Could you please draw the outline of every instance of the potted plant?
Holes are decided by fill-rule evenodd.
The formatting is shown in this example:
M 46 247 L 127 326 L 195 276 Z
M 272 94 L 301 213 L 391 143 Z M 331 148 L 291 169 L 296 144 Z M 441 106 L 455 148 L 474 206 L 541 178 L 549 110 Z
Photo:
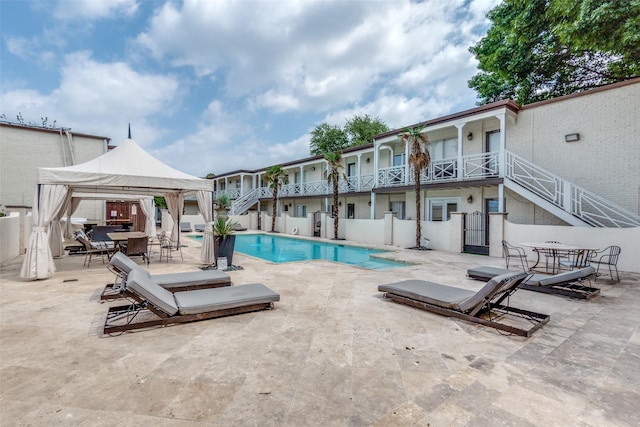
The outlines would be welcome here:
M 216 265 L 219 257 L 226 257 L 228 266 L 232 265 L 235 242 L 234 228 L 235 224 L 231 219 L 224 217 L 218 216 L 213 225 L 213 230 L 215 245 Z

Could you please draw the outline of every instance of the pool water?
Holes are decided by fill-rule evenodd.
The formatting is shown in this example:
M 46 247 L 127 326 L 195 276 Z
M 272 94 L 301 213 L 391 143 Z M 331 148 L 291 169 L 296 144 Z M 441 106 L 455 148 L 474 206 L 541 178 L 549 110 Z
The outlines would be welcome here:
M 310 260 L 325 260 L 348 264 L 368 269 L 383 270 L 404 267 L 409 264 L 370 256 L 385 252 L 381 250 L 329 243 L 265 234 L 236 234 L 235 251 L 276 263 L 281 263 Z M 201 240 L 202 236 L 193 236 Z

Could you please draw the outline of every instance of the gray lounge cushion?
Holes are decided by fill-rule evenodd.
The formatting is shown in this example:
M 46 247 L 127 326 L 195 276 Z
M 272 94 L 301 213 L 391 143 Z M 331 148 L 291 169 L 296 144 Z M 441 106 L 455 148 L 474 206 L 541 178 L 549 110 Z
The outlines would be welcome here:
M 200 286 L 210 284 L 230 284 L 231 280 L 229 275 L 222 271 L 218 270 L 197 270 L 199 271 L 180 272 L 178 273 L 151 275 L 151 278 L 157 283 L 164 288 L 170 290 L 177 287 L 192 286 Z
M 550 286 L 575 282 L 581 279 L 583 279 L 595 273 L 595 267 L 589 266 L 577 270 L 573 270 L 550 276 L 549 275 L 537 274 L 533 275 L 526 283 L 529 284 L 543 286 Z
M 166 274 L 151 275 L 134 261 L 121 252 L 117 252 L 112 257 L 109 263 L 117 270 L 126 275 L 134 270 L 143 273 L 152 278 L 153 281 L 166 289 L 188 286 L 199 286 L 209 284 L 222 284 L 231 283 L 230 276 L 224 272 L 219 270 L 203 270 Z
M 280 295 L 274 292 L 262 284 L 249 284 L 245 285 L 218 288 L 214 288 L 180 292 L 173 294 L 182 315 L 202 313 L 257 304 L 270 303 L 275 302 L 280 300 Z
M 494 277 L 504 274 L 511 273 L 516 273 L 519 271 L 510 270 L 502 268 L 489 266 L 482 266 L 478 267 L 471 268 L 467 270 L 467 276 L 474 278 L 480 278 L 484 279 L 489 280 Z
M 515 283 L 527 276 L 529 274 L 522 272 L 509 273 L 494 277 L 485 284 L 481 289 L 476 292 L 455 287 L 419 280 L 408 280 L 387 285 L 380 285 L 378 289 L 380 291 L 402 296 L 444 308 L 467 312 L 481 304 L 486 298 L 490 298 L 496 293 L 515 285 Z
M 178 312 L 178 306 L 174 297 L 174 294 L 155 283 L 144 271 L 133 270 L 128 274 L 127 281 L 127 289 L 137 294 L 154 306 L 172 316 Z
M 404 281 L 379 286 L 378 290 L 382 292 L 386 292 L 434 305 L 451 309 L 458 309 L 458 305 L 475 294 L 473 291 L 463 289 L 421 280 L 406 280 Z
M 116 252 L 111 258 L 109 264 L 119 271 L 125 274 L 129 274 L 131 271 L 136 270 L 149 275 L 149 273 L 141 267 L 134 261 L 122 252 Z

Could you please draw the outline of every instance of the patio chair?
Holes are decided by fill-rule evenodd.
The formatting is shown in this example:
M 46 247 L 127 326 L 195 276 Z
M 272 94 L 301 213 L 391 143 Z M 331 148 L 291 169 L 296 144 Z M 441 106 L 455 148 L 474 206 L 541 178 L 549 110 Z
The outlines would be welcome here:
M 93 255 L 100 255 L 104 265 L 104 256 L 107 255 L 107 258 L 110 259 L 115 250 L 114 242 L 99 242 L 93 241 L 88 239 L 84 233 L 81 234 L 77 233 L 76 236 L 76 240 L 81 243 L 84 247 L 85 259 L 83 263 L 83 266 L 89 267 L 92 259 Z
M 579 269 L 586 267 L 590 265 L 592 251 L 587 249 L 580 249 L 582 250 L 571 251 L 568 255 L 567 260 L 559 260 L 558 265 L 559 270 L 566 269 L 570 270 Z
M 146 271 L 135 262 L 121 252 L 117 252 L 112 256 L 107 268 L 116 275 L 116 279 L 114 283 L 107 284 L 100 297 L 100 301 L 118 299 L 123 297 L 122 293 L 128 276 L 133 271 L 139 271 L 148 275 L 156 283 L 162 287 L 172 292 L 176 292 L 219 287 L 231 286 L 232 284 L 230 276 L 224 272 L 219 270 L 200 270 L 185 272 L 149 275 Z
M 563 272 L 555 275 L 535 274 L 532 275 L 520 284 L 520 288 L 532 291 L 564 296 L 579 299 L 584 299 L 588 300 L 594 298 L 600 293 L 600 289 L 591 286 L 591 279 L 595 277 L 595 269 L 590 266 L 581 269 Z M 513 271 L 487 266 L 471 268 L 467 270 L 467 276 L 474 279 L 486 281 L 498 276 L 509 273 L 514 273 Z
M 509 268 L 510 261 L 514 260 L 518 260 L 521 264 L 524 271 L 529 271 L 528 261 L 525 250 L 523 248 L 511 245 L 506 241 L 502 239 L 503 252 L 505 257 L 506 263 L 506 268 Z
M 194 226 L 194 230 L 197 232 L 204 232 L 206 224 L 195 224 Z
M 180 254 L 182 262 L 184 259 L 182 251 L 182 246 L 179 241 L 173 240 L 168 236 L 165 235 L 160 243 L 160 262 L 162 262 L 163 256 L 167 262 L 173 257 L 173 251 L 178 251 Z
M 131 237 L 127 239 L 127 244 L 124 250 L 124 254 L 129 257 L 136 256 L 142 256 L 143 262 L 150 263 L 148 252 L 148 237 L 131 238 Z
M 545 256 L 545 271 L 549 273 L 549 262 L 551 259 L 551 271 L 554 275 L 556 273 L 558 262 L 561 260 L 568 260 L 568 255 L 566 251 L 560 251 L 556 249 L 551 249 L 533 248 L 533 251 L 539 253 L 539 256 Z M 561 242 L 557 241 L 545 241 L 545 243 L 561 244 Z
M 191 223 L 189 222 L 180 222 L 180 231 L 183 232 L 192 232 Z
M 280 295 L 274 292 L 263 284 L 251 284 L 221 288 L 203 289 L 172 293 L 155 283 L 145 272 L 133 271 L 128 275 L 124 293 L 132 302 L 126 305 L 109 308 L 107 314 L 103 330 L 104 334 L 121 333 L 125 331 L 197 321 L 225 316 L 269 309 L 273 308 L 273 303 L 280 300 Z
M 478 292 L 421 280 L 407 280 L 395 283 L 379 286 L 378 290 L 385 293 L 384 297 L 399 303 L 405 304 L 449 317 L 453 317 L 495 328 L 509 333 L 527 337 L 549 321 L 551 316 L 508 306 L 509 298 L 517 289 L 519 285 L 530 275 L 525 272 L 517 272 L 504 274 L 491 279 Z M 521 321 L 507 323 L 507 318 Z
M 590 262 L 596 264 L 597 264 L 596 275 L 597 277 L 599 274 L 599 269 L 601 265 L 607 265 L 608 267 L 611 278 L 613 281 L 613 269 L 616 273 L 616 281 L 620 282 L 619 274 L 617 267 L 618 259 L 622 249 L 618 246 L 610 246 L 600 251 L 592 251 L 590 255 Z

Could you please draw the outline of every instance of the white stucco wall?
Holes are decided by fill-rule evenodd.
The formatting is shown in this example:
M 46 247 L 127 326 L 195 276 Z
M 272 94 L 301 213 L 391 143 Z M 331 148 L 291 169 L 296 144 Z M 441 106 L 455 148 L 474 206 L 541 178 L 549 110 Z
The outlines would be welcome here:
M 518 114 L 516 125 L 507 127 L 507 149 L 558 175 L 635 213 L 640 213 L 639 199 L 640 191 L 640 82 L 612 89 L 587 93 L 583 95 L 564 98 L 559 102 L 545 102 L 523 107 Z M 565 135 L 579 132 L 580 140 L 576 142 L 565 142 Z

